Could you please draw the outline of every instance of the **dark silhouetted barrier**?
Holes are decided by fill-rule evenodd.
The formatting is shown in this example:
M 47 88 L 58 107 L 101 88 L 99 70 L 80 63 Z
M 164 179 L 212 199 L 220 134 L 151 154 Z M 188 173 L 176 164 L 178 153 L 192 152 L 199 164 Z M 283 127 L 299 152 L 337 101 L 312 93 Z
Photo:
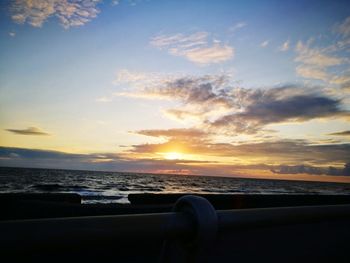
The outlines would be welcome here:
M 49 193 L 45 194 L 41 193 L 1 193 L 0 196 L 0 204 L 28 201 L 35 202 L 35 201 L 40 202 L 38 201 L 53 202 L 67 203 L 74 204 L 81 204 L 81 197 L 79 194 L 71 193 Z
M 47 262 L 71 260 L 102 262 L 106 261 L 123 262 L 348 262 L 348 242 L 350 238 L 350 205 L 335 205 L 225 210 L 216 211 L 208 201 L 200 197 L 187 196 L 180 199 L 175 205 L 172 212 L 168 213 L 61 218 L 0 221 L 0 243 L 1 257 L 8 262 L 24 259 L 28 262 Z
M 294 194 L 245 194 L 193 194 L 205 198 L 217 209 L 231 209 L 254 208 L 278 207 L 295 206 L 327 205 L 338 204 L 350 204 L 350 195 L 316 195 Z M 132 205 L 156 205 L 174 204 L 181 196 L 192 195 L 188 193 L 160 194 L 145 193 L 143 194 L 129 194 L 128 198 Z

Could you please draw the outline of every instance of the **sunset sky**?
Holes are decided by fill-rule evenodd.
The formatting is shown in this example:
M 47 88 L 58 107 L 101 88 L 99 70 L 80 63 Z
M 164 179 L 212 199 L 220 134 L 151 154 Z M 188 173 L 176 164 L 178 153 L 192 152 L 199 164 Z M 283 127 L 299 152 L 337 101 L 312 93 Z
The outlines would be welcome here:
M 350 181 L 350 1 L 209 1 L 103 0 L 13 0 L 0 3 L 0 166 L 9 166 L 186 174 L 331 181 Z

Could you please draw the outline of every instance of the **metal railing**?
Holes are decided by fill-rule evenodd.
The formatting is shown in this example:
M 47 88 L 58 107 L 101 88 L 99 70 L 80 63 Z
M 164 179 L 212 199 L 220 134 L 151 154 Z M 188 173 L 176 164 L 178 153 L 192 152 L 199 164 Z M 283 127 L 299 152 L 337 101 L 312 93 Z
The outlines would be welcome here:
M 234 233 L 234 229 L 266 227 L 270 226 L 325 222 L 336 220 L 350 220 L 350 205 L 309 206 L 301 207 L 271 208 L 235 210 L 220 210 L 216 211 L 206 199 L 196 196 L 186 196 L 179 199 L 174 207 L 173 212 L 167 213 L 128 215 L 79 217 L 4 221 L 0 222 L 0 250 L 11 250 L 15 251 L 23 249 L 29 251 L 34 248 L 56 248 L 65 247 L 79 243 L 117 242 L 119 240 L 135 240 L 146 239 L 151 241 L 164 243 L 161 254 L 161 260 L 165 262 L 175 262 L 171 259 L 176 255 L 176 262 L 187 261 L 194 262 L 201 262 L 208 247 L 212 245 L 218 235 Z

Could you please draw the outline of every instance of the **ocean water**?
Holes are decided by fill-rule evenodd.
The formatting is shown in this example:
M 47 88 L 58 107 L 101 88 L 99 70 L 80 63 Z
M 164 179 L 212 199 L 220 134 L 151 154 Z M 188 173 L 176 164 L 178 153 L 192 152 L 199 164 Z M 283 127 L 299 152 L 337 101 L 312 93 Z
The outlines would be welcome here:
M 250 179 L 201 176 L 146 174 L 127 173 L 117 172 L 83 171 L 71 170 L 45 169 L 12 168 L 0 167 L 0 193 L 77 193 L 81 195 L 83 203 L 109 203 L 113 202 L 122 203 L 128 203 L 127 195 L 131 193 L 194 193 L 243 194 L 247 193 L 258 194 L 350 194 L 350 184 L 314 182 Z

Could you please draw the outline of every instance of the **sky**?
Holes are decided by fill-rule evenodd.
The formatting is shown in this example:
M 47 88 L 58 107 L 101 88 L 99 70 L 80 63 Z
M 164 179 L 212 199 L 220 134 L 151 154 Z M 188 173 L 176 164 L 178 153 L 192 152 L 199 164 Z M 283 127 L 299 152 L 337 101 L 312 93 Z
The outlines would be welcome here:
M 302 180 L 350 182 L 350 2 L 344 1 L 226 1 L 86 0 L 13 0 L 0 3 L 0 166 L 57 168 L 152 173 L 164 173 Z

